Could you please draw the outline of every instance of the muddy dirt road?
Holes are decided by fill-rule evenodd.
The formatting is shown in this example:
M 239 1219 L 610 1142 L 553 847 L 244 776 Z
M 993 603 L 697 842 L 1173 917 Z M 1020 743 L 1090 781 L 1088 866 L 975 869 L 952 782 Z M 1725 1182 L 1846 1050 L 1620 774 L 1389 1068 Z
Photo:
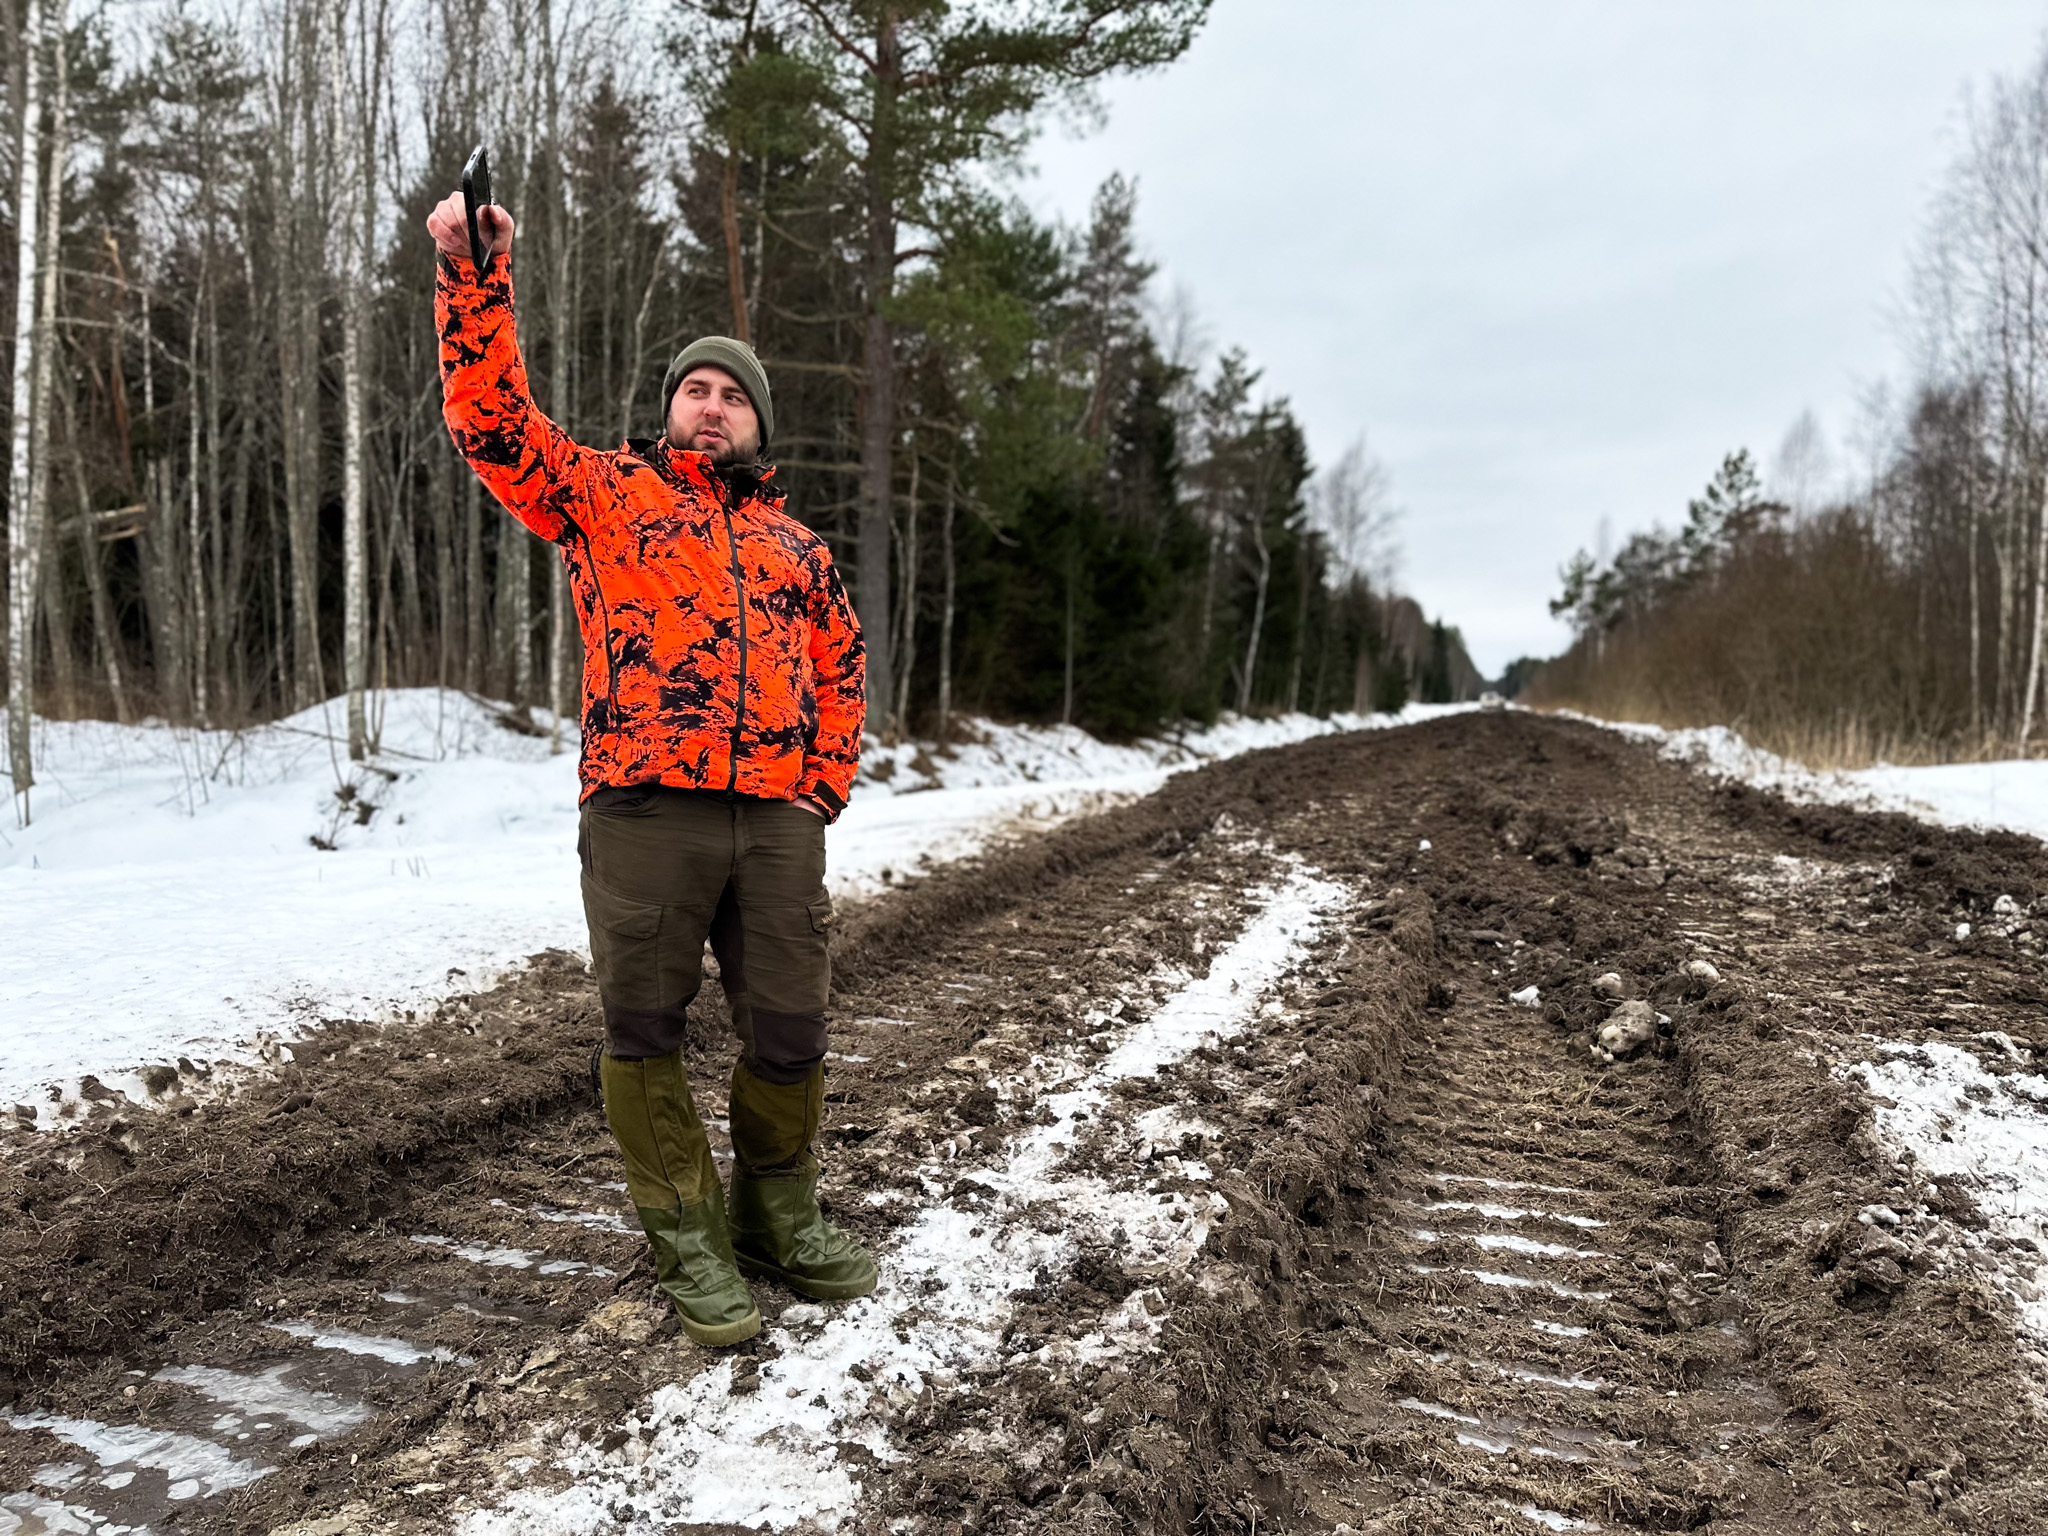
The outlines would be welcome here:
M 825 1191 L 836 1216 L 882 1252 L 886 1282 L 872 1299 L 831 1311 L 762 1287 L 767 1333 L 734 1352 L 694 1349 L 648 1300 L 650 1277 L 587 1077 L 595 998 L 573 958 L 544 956 L 518 981 L 395 1031 L 339 1024 L 296 1046 L 274 1079 L 220 1102 L 181 1076 L 148 1111 L 114 1102 L 62 1138 L 22 1137 L 0 1165 L 0 1532 L 843 1530 L 2033 1532 L 2048 1529 L 2041 1339 L 2022 1331 L 2040 1252 L 1995 1183 L 1900 1153 L 1888 1087 L 1939 1066 L 1986 1112 L 2030 1104 L 2045 1014 L 2048 858 L 2031 840 L 1949 833 L 1715 787 L 1604 731 L 1522 714 L 1489 714 L 1269 751 L 1174 779 L 1163 792 L 846 913 L 840 938 Z M 698 1039 L 700 1101 L 717 1113 L 729 1051 L 708 1008 Z

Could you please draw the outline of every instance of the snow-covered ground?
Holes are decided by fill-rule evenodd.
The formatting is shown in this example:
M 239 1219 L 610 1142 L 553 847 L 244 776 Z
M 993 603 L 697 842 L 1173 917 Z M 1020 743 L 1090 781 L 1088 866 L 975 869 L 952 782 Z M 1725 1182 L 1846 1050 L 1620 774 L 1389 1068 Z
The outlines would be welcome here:
M 1975 1274 L 2010 1301 L 2018 1326 L 2031 1342 L 2030 1361 L 2037 1371 L 2048 1365 L 2048 1300 L 2037 1271 L 2038 1256 L 2048 1245 L 2048 1079 L 2036 1071 L 1987 1072 L 1975 1052 L 1939 1041 L 1918 1043 L 1871 1039 L 1872 1061 L 1838 1064 L 1836 1076 L 1857 1081 L 1875 1096 L 1875 1134 L 1894 1156 L 1910 1156 L 1919 1173 L 1929 1179 L 1959 1183 L 1968 1189 L 1984 1222 L 1981 1228 L 1964 1226 L 1921 1207 L 1870 1207 L 1862 1214 L 1866 1225 L 1877 1221 L 1920 1252 L 1920 1263 L 1949 1274 Z M 2032 1056 L 2003 1035 L 1977 1037 L 2003 1051 L 2014 1064 L 2034 1065 Z
M 1906 767 L 1884 764 L 1858 771 L 1821 772 L 1755 747 L 1727 727 L 1671 730 L 1648 724 L 1609 721 L 1573 715 L 1632 737 L 1656 743 L 1664 755 L 1718 776 L 1738 779 L 1778 792 L 1795 801 L 1837 804 L 1857 809 L 1899 811 L 1943 826 L 2011 829 L 2048 841 L 2048 758 Z
M 48 1106 L 52 1087 L 68 1096 L 86 1072 L 142 1102 L 141 1067 L 179 1057 L 250 1064 L 260 1060 L 262 1036 L 291 1038 L 327 1018 L 398 1018 L 450 992 L 488 986 L 537 950 L 585 946 L 574 851 L 577 790 L 573 731 L 560 750 L 500 724 L 493 709 L 452 691 L 417 688 L 378 695 L 381 751 L 368 766 L 347 762 L 338 702 L 242 733 L 39 720 L 32 824 L 0 834 L 0 1101 Z M 828 836 L 834 894 L 863 894 L 1000 837 L 1146 794 L 1177 769 L 1330 731 L 1398 724 L 1442 711 L 1416 707 L 1402 716 L 1225 720 L 1212 729 L 1118 747 L 1071 729 L 974 725 L 971 742 L 941 751 L 916 743 L 870 750 L 850 808 Z

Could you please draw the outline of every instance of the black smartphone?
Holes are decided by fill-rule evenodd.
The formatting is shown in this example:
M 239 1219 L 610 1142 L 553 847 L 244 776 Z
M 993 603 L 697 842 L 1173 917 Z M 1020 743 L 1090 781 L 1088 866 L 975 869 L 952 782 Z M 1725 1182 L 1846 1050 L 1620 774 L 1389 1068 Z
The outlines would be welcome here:
M 484 274 L 488 243 L 479 230 L 478 210 L 493 203 L 487 149 L 480 145 L 475 148 L 464 167 L 461 180 L 467 223 L 467 231 L 475 275 L 480 282 Z

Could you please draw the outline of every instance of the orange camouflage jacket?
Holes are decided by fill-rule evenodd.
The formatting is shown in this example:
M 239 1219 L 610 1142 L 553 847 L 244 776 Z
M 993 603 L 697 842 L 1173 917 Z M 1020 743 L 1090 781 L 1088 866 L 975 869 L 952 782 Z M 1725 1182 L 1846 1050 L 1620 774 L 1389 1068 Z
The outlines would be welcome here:
M 784 512 L 768 476 L 720 476 L 703 453 L 675 450 L 660 440 L 604 452 L 576 445 L 534 405 L 516 337 L 509 258 L 494 260 L 478 283 L 468 261 L 439 256 L 436 303 L 445 418 L 456 446 L 496 498 L 534 533 L 556 545 L 568 573 L 584 640 L 581 791 L 651 782 L 776 798 L 814 797 L 836 817 L 845 805 L 856 770 L 864 712 L 862 635 L 824 542 Z

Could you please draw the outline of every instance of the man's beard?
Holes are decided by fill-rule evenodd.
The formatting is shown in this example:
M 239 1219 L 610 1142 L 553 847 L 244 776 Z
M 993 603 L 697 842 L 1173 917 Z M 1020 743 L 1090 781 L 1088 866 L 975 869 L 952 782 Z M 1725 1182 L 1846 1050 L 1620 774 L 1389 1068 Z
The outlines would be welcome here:
M 744 448 L 729 437 L 722 436 L 715 442 L 702 445 L 696 438 L 684 446 L 692 450 L 706 453 L 712 466 L 716 468 L 726 468 L 737 464 L 753 462 L 758 453 L 758 444 Z

